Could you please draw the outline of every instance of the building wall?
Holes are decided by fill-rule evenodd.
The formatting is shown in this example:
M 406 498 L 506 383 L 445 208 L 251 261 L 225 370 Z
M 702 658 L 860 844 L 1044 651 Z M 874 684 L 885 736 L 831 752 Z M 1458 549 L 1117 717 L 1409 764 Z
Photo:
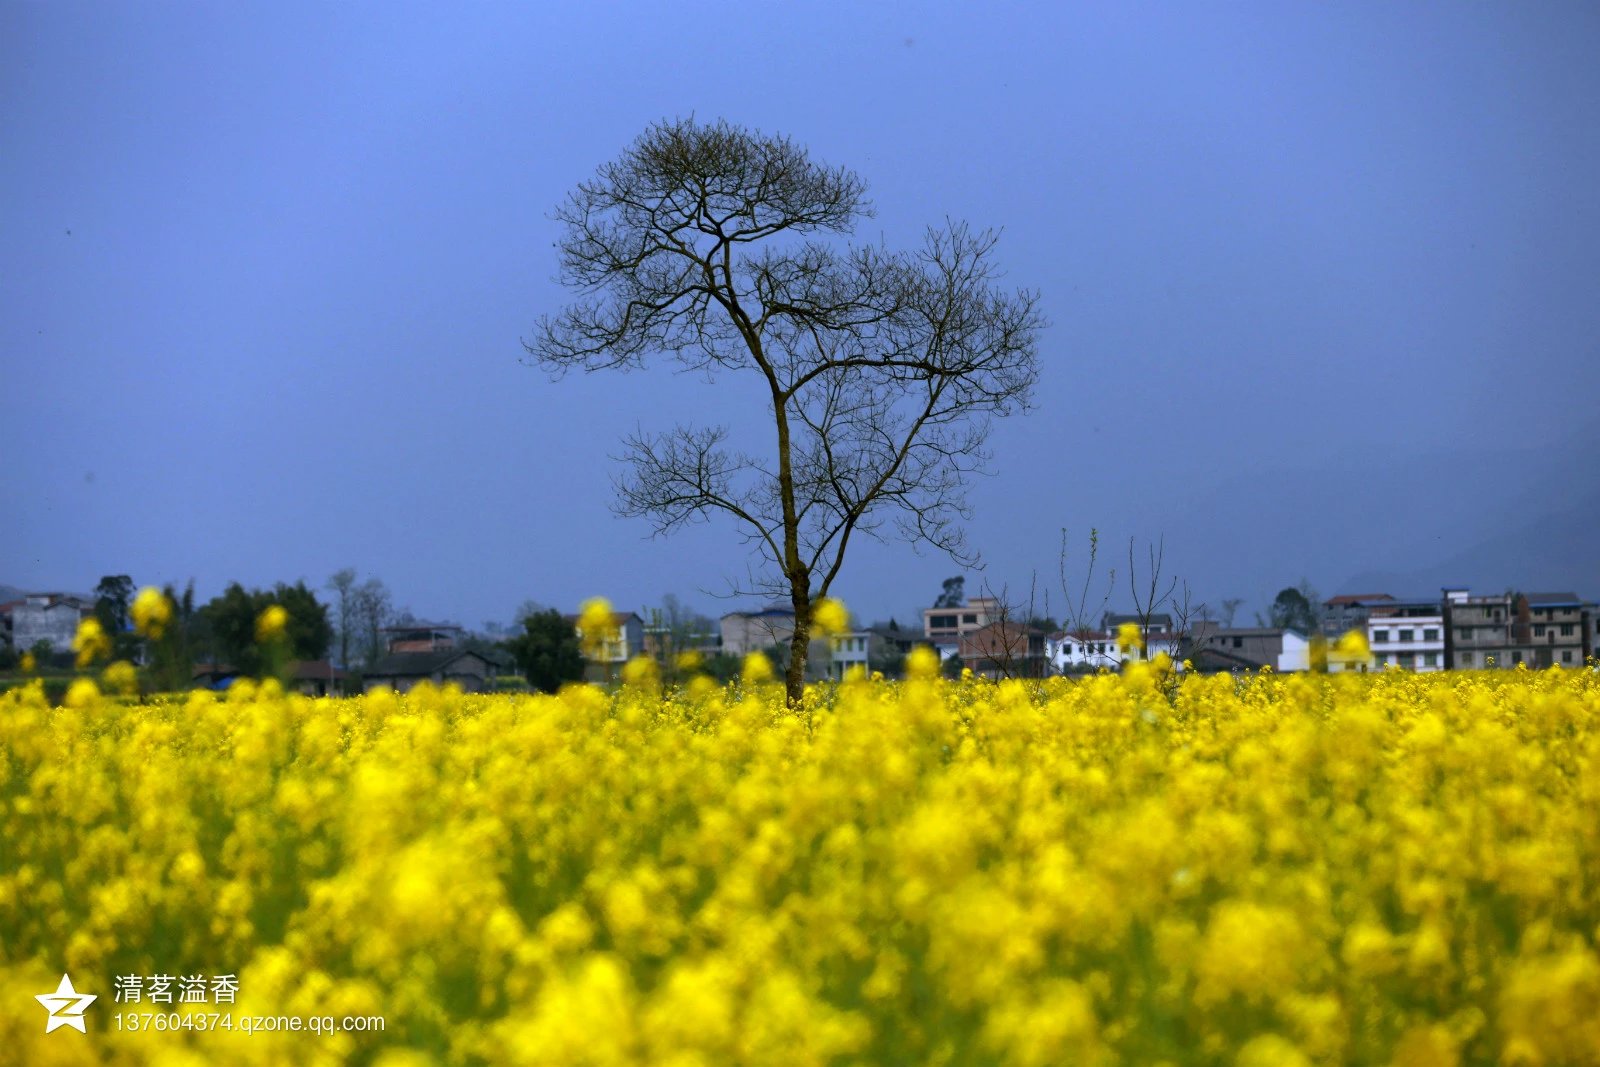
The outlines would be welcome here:
M 1560 666 L 1566 668 L 1575 668 L 1583 665 L 1586 657 L 1585 614 L 1580 605 L 1534 605 L 1529 608 L 1529 647 L 1533 667 Z
M 1279 633 L 1277 638 L 1278 650 L 1274 667 L 1279 673 L 1302 672 L 1310 670 L 1310 644 L 1309 639 L 1292 630 L 1284 630 Z
M 1443 611 L 1435 615 L 1375 615 L 1369 618 L 1367 626 L 1367 639 L 1376 667 L 1395 666 L 1419 672 L 1431 672 L 1445 669 L 1446 661 L 1444 632 L 1445 622 Z
M 1277 670 L 1307 669 L 1309 665 L 1309 645 L 1306 639 L 1292 632 L 1268 628 L 1219 629 L 1208 630 L 1200 641 L 1200 647 L 1211 648 Z M 1298 663 L 1299 647 L 1291 642 L 1289 659 L 1285 661 L 1286 644 L 1284 639 L 1289 635 L 1305 646 L 1306 666 L 1284 667 L 1284 662 Z
M 1448 667 L 1452 669 L 1482 669 L 1488 667 L 1510 668 L 1514 663 L 1513 652 L 1519 652 L 1513 634 L 1515 614 L 1512 597 L 1507 594 L 1473 596 L 1464 590 L 1448 591 L 1444 604 L 1445 636 Z
M 792 614 L 776 612 L 744 613 L 737 612 L 724 615 L 720 621 L 722 636 L 722 651 L 738 657 L 775 644 L 785 644 L 792 639 L 794 632 L 794 618 Z
M 12 639 L 17 652 L 29 651 L 38 641 L 48 641 L 57 652 L 69 650 L 81 619 L 92 612 L 92 606 L 68 599 L 51 600 L 30 596 L 25 602 L 16 606 L 12 611 L 13 627 Z
M 854 631 L 833 636 L 828 639 L 830 656 L 828 676 L 835 680 L 842 680 L 848 671 L 856 667 L 868 670 L 875 637 L 867 631 Z
M 926 640 L 945 651 L 958 647 L 963 637 L 999 619 L 1001 606 L 997 597 L 972 597 L 965 606 L 957 608 L 928 608 L 923 610 L 924 634 Z

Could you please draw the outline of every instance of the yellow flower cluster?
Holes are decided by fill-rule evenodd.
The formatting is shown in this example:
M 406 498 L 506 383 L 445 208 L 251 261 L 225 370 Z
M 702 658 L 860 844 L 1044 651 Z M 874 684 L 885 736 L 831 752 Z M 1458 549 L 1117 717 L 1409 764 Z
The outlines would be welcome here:
M 16 1062 L 419 1064 L 1550 1064 L 1600 1065 L 1600 682 L 1592 671 L 1186 677 L 1166 688 L 1150 664 L 1074 682 L 943 682 L 932 655 L 914 657 L 904 684 L 856 680 L 812 690 L 797 710 L 756 667 L 725 690 L 703 679 L 664 693 L 655 671 L 631 670 L 615 695 L 579 685 L 554 696 L 477 696 L 429 688 L 333 701 L 286 695 L 272 682 L 141 705 L 112 700 L 85 681 L 63 707 L 49 707 L 38 684 L 0 697 L 0 1044 Z M 386 1017 L 382 1033 L 117 1032 L 109 1023 L 114 975 L 237 973 L 238 1003 L 179 1011 Z M 20 1012 L 66 973 L 101 1000 L 89 1009 L 86 1042 Z
M 584 654 L 589 659 L 610 659 L 611 647 L 620 636 L 611 604 L 606 599 L 597 597 L 584 601 L 576 628 L 579 634 Z
M 285 634 L 290 619 L 288 611 L 282 605 L 272 604 L 262 610 L 256 621 L 255 632 L 257 643 L 267 644 L 281 639 Z
M 842 601 L 831 597 L 823 597 L 817 601 L 813 608 L 812 617 L 812 627 L 816 636 L 826 637 L 848 632 L 850 628 L 850 619 L 848 610 Z
M 90 665 L 97 660 L 109 657 L 113 650 L 112 642 L 98 618 L 89 614 L 80 620 L 71 646 L 76 655 L 75 662 L 77 667 L 81 669 Z
M 132 604 L 131 613 L 137 632 L 143 636 L 153 639 L 161 638 L 172 618 L 174 607 L 171 601 L 161 590 L 154 587 L 143 587 L 137 595 Z

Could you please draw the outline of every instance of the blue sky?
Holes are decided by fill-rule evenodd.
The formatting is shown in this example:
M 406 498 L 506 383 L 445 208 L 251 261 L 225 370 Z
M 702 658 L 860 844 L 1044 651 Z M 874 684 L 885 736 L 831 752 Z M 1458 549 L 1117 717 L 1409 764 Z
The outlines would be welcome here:
M 1425 594 L 1442 566 L 1463 583 L 1600 591 L 1589 521 L 1597 517 L 1595 367 L 1600 364 L 1600 10 L 1591 5 L 777 5 L 68 4 L 0 2 L 0 369 L 6 417 L 0 583 L 85 589 L 107 572 L 218 593 L 226 582 L 322 581 L 343 565 L 380 577 L 417 614 L 481 625 L 530 598 L 569 609 L 594 593 L 640 608 L 672 591 L 713 614 L 747 565 L 732 528 L 712 524 L 662 541 L 610 512 L 612 455 L 625 431 L 687 420 L 758 427 L 761 395 L 752 382 L 647 372 L 550 381 L 519 359 L 536 316 L 560 306 L 550 209 L 654 120 L 693 114 L 786 134 L 867 178 L 878 213 L 859 236 L 902 246 L 946 216 L 1000 229 L 1009 282 L 1040 290 L 1049 319 L 1035 413 L 996 427 L 992 475 L 974 486 L 970 538 L 989 563 L 968 585 L 1056 586 L 1059 529 L 1079 552 L 1091 525 L 1122 555 L 1127 538 L 1166 536 L 1168 570 L 1188 577 L 1199 599 L 1245 598 L 1253 608 L 1305 577 L 1328 595 L 1364 578 Z M 847 563 L 837 591 L 863 615 L 907 615 L 931 601 L 952 564 L 899 545 L 865 545 Z

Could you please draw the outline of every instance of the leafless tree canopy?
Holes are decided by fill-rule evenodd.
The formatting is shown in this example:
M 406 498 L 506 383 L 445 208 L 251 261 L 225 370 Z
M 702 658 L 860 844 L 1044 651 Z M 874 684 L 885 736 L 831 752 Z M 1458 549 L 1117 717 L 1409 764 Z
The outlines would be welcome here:
M 803 673 L 811 601 L 829 591 L 852 537 L 894 531 L 972 562 L 961 531 L 967 476 L 983 467 L 989 419 L 1026 408 L 1036 377 L 1036 338 L 1043 324 L 1034 293 L 1001 289 L 992 255 L 998 235 L 953 222 L 927 231 L 922 247 L 908 253 L 839 240 L 872 213 L 862 180 L 848 169 L 823 167 L 792 141 L 732 126 L 687 120 L 654 125 L 616 161 L 603 166 L 559 207 L 561 279 L 579 298 L 559 313 L 542 318 L 524 347 L 549 372 L 637 367 L 653 356 L 668 356 L 687 369 L 758 374 L 769 396 L 775 448 L 757 455 L 731 447 L 726 428 L 685 426 L 628 437 L 618 492 L 621 513 L 649 517 L 659 533 L 721 513 L 734 516 L 775 566 L 798 616 L 790 693 Z

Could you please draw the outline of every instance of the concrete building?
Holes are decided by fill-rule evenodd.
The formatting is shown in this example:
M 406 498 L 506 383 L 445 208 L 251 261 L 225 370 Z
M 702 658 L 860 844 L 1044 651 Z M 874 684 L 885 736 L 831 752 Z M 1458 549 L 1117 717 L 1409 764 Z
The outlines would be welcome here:
M 645 628 L 643 620 L 636 612 L 611 612 L 612 634 L 601 642 L 598 649 L 591 650 L 585 645 L 585 678 L 590 681 L 613 681 L 620 673 L 621 667 L 634 657 L 643 654 L 645 645 Z M 580 614 L 568 614 L 563 619 L 572 624 L 581 644 L 584 638 Z
M 1194 662 L 1196 669 L 1206 672 L 1252 670 L 1268 667 L 1281 673 L 1306 671 L 1310 669 L 1310 642 L 1308 636 L 1293 629 L 1265 627 L 1223 628 L 1213 623 L 1203 622 L 1194 627 L 1187 657 Z
M 1121 654 L 1117 646 L 1115 634 L 1100 630 L 1079 630 L 1070 632 L 1059 632 L 1049 635 L 1046 640 L 1046 657 L 1054 674 L 1066 674 L 1095 671 L 1101 669 L 1117 670 L 1121 666 Z
M 363 678 L 364 689 L 369 692 L 382 684 L 399 692 L 405 692 L 424 679 L 436 685 L 454 684 L 468 692 L 482 692 L 490 689 L 494 671 L 492 663 L 482 654 L 466 650 L 445 649 L 437 652 L 405 653 L 388 656 L 367 670 Z
M 1518 607 L 1519 619 L 1524 611 L 1529 632 L 1530 666 L 1541 668 L 1556 666 L 1567 668 L 1581 667 L 1594 650 L 1587 637 L 1591 623 L 1582 601 L 1574 593 L 1526 593 Z
M 1046 640 L 1046 657 L 1054 674 L 1080 673 L 1102 669 L 1119 670 L 1126 658 L 1119 644 L 1117 631 L 1113 629 L 1060 632 L 1049 635 Z M 1171 631 L 1169 621 L 1164 629 L 1157 630 L 1155 618 L 1140 658 L 1152 659 L 1164 653 L 1176 663 L 1181 665 L 1183 648 L 1179 636 Z M 1123 619 L 1137 624 L 1137 617 Z
M 1454 669 L 1506 668 L 1521 660 L 1524 650 L 1515 639 L 1515 595 L 1508 593 L 1473 596 L 1467 588 L 1446 588 L 1443 593 L 1446 662 L 1448 667 Z
M 1444 608 L 1439 600 L 1389 600 L 1372 606 L 1366 624 L 1366 634 L 1374 665 L 1379 670 L 1389 665 L 1420 672 L 1431 672 L 1446 669 Z
M 388 654 L 393 655 L 439 652 L 458 647 L 464 638 L 464 628 L 451 624 L 417 621 L 410 623 L 380 628 Z
M 1365 634 L 1369 618 L 1375 609 L 1394 603 L 1396 598 L 1386 593 L 1342 594 L 1331 598 L 1323 603 L 1323 614 L 1319 629 L 1323 635 L 1332 642 L 1352 630 Z
M 923 611 L 923 632 L 925 639 L 939 651 L 942 659 L 958 653 L 963 637 L 1000 619 L 1003 607 L 997 597 L 972 597 L 963 607 L 949 608 L 928 608 Z
M 1047 672 L 1046 645 L 1047 636 L 1043 630 L 1020 623 L 997 621 L 965 633 L 961 636 L 958 651 L 963 667 L 982 677 L 993 678 L 1043 678 Z
M 870 670 L 871 655 L 877 637 L 870 631 L 862 630 L 833 635 L 827 639 L 830 653 L 827 678 L 837 681 L 842 680 L 851 669 L 858 668 L 865 672 Z
M 27 594 L 21 601 L 10 604 L 10 629 L 12 646 L 19 654 L 32 650 L 39 642 L 46 642 L 58 653 L 70 649 L 80 621 L 94 611 L 93 599 L 64 593 Z
M 792 608 L 778 603 L 753 612 L 731 612 L 722 616 L 720 622 L 722 652 L 741 657 L 750 652 L 788 643 L 794 635 L 795 619 Z

